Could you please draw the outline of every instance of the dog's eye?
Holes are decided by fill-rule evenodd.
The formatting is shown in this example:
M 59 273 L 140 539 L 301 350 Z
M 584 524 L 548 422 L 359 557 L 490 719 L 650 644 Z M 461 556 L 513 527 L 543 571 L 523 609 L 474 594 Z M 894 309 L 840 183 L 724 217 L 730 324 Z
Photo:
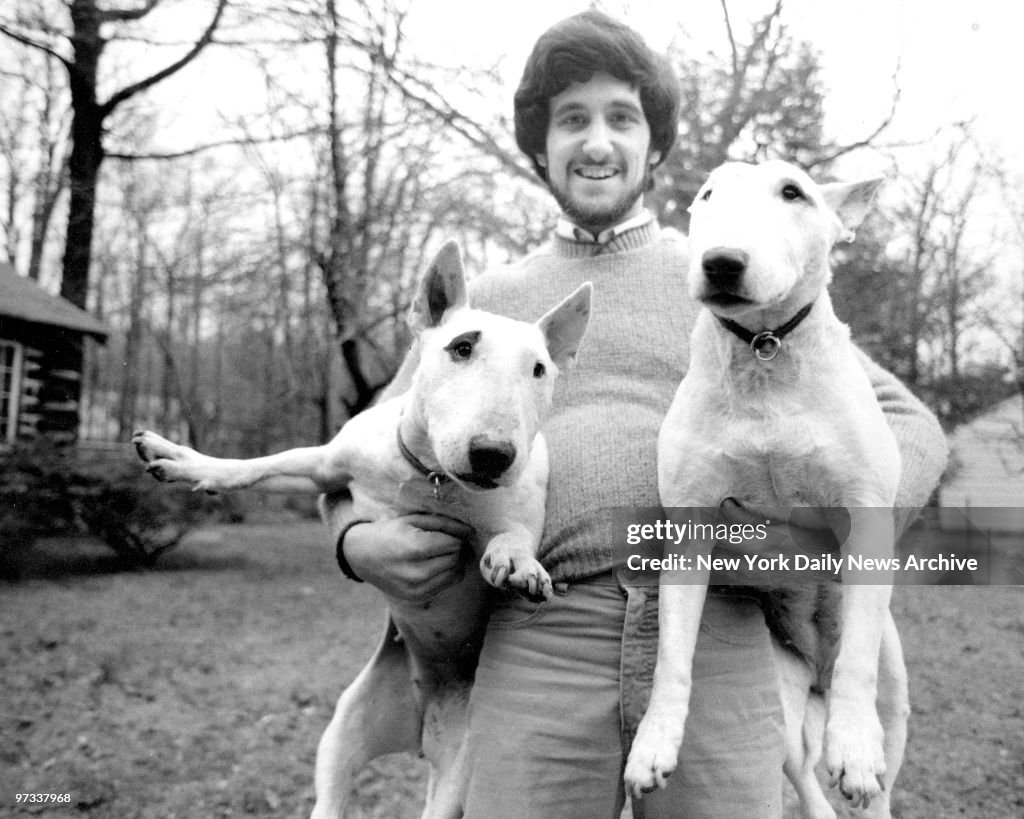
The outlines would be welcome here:
M 711 197 L 712 193 L 712 189 L 708 188 L 699 197 L 701 201 L 709 201 Z
M 481 335 L 480 331 L 470 331 L 458 335 L 449 342 L 444 349 L 446 350 L 453 361 L 466 360 L 472 356 L 475 348 L 475 344 L 480 341 Z
M 534 367 L 533 372 L 534 378 L 539 379 L 543 378 L 546 373 L 546 369 L 543 363 L 537 362 Z
M 781 192 L 782 198 L 788 201 L 806 200 L 806 196 L 800 187 L 793 183 L 789 183 L 784 185 Z

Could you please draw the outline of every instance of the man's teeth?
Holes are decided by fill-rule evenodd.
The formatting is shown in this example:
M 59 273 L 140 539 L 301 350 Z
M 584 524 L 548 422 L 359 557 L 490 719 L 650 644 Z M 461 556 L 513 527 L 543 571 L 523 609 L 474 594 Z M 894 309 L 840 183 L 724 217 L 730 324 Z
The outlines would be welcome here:
M 577 174 L 585 178 L 599 180 L 609 178 L 617 173 L 613 168 L 598 167 L 596 168 L 581 168 L 577 169 Z

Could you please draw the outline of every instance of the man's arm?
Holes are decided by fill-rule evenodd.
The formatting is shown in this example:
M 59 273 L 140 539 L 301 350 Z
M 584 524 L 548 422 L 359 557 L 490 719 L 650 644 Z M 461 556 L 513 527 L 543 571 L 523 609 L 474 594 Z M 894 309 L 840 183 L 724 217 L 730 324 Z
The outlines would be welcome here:
M 948 455 L 948 448 L 945 436 L 936 418 L 926 406 L 918 399 L 894 376 L 858 349 L 858 356 L 874 388 L 877 400 L 896 439 L 901 458 L 901 476 L 895 502 L 897 540 L 913 521 L 934 490 L 946 466 Z

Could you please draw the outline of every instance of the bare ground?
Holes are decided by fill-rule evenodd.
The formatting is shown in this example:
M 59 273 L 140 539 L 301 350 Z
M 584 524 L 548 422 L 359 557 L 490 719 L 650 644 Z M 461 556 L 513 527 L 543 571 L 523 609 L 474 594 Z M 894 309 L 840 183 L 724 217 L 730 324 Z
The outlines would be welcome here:
M 90 542 L 50 541 L 8 563 L 0 591 L 0 815 L 129 817 L 309 816 L 316 745 L 337 697 L 371 653 L 384 613 L 374 589 L 346 581 L 336 569 L 317 523 L 208 527 L 165 558 L 158 570 L 118 572 L 102 547 Z M 893 604 L 907 654 L 914 711 L 906 760 L 894 800 L 894 815 L 911 819 L 946 817 L 1024 818 L 1024 588 L 898 587 Z M 377 764 L 362 774 L 354 817 L 415 817 L 425 777 L 422 761 L 402 755 Z M 70 794 L 70 803 L 61 807 L 16 805 L 15 795 L 32 792 Z

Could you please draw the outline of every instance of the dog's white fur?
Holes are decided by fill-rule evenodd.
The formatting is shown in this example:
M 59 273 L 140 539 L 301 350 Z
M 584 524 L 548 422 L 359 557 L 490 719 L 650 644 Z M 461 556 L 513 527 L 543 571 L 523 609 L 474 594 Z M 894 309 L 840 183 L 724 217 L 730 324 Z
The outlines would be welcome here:
M 893 508 L 900 472 L 899 451 L 845 327 L 834 315 L 826 287 L 831 275 L 829 253 L 835 241 L 851 238 L 881 180 L 817 186 L 801 169 L 776 160 L 757 166 L 729 162 L 711 174 L 691 207 L 689 290 L 704 306 L 693 332 L 690 364 L 661 429 L 658 451 L 659 486 L 663 507 L 714 508 L 730 496 L 753 508 L 774 509 L 801 506 L 845 508 L 850 516 L 850 537 L 841 546 L 842 555 L 891 556 L 894 548 Z M 788 735 L 786 772 L 796 788 L 805 818 L 835 817 L 813 773 L 824 742 L 824 761 L 831 779 L 853 806 L 867 807 L 872 816 L 889 816 L 888 797 L 902 757 L 907 713 L 906 679 L 898 637 L 889 610 L 891 576 L 874 574 L 879 585 L 846 582 L 836 603 L 842 627 L 823 726 L 822 707 L 809 692 L 829 657 L 828 645 L 802 659 L 777 646 Z M 663 784 L 678 762 L 691 686 L 691 665 L 709 575 L 690 570 L 685 581 L 662 575 L 659 650 L 651 701 L 627 761 L 626 787 L 635 796 Z M 780 327 L 811 301 L 814 308 L 790 335 L 775 360 L 759 361 L 745 342 L 723 327 L 714 314 L 730 318 L 753 332 Z M 705 270 L 705 261 L 723 253 L 744 261 L 742 273 L 725 283 Z M 796 630 L 814 631 L 815 586 Z M 711 545 L 695 543 L 692 548 L 701 552 Z
M 195 488 L 218 492 L 248 487 L 330 493 L 348 487 L 355 519 L 385 519 L 417 512 L 440 514 L 466 522 L 474 528 L 473 546 L 481 567 L 425 604 L 389 599 L 389 627 L 375 655 L 341 697 L 317 752 L 315 819 L 342 816 L 355 774 L 370 760 L 384 753 L 421 749 L 432 766 L 425 817 L 461 817 L 466 706 L 486 614 L 489 584 L 544 597 L 551 595 L 551 579 L 535 557 L 543 525 L 548 468 L 546 443 L 539 432 L 550 407 L 555 377 L 574 361 L 589 320 L 592 287 L 587 282 L 533 325 L 469 308 L 460 252 L 454 243 L 447 243 L 422 278 L 410 314 L 410 325 L 417 335 L 420 355 L 410 390 L 356 415 L 330 443 L 248 460 L 214 459 L 145 431 L 132 438 L 149 471 L 162 480 L 189 482 Z M 438 490 L 401 455 L 395 432 L 400 428 L 404 443 L 424 465 L 449 477 Z M 328 525 L 336 535 L 345 521 L 340 507 L 327 501 L 323 506 Z

